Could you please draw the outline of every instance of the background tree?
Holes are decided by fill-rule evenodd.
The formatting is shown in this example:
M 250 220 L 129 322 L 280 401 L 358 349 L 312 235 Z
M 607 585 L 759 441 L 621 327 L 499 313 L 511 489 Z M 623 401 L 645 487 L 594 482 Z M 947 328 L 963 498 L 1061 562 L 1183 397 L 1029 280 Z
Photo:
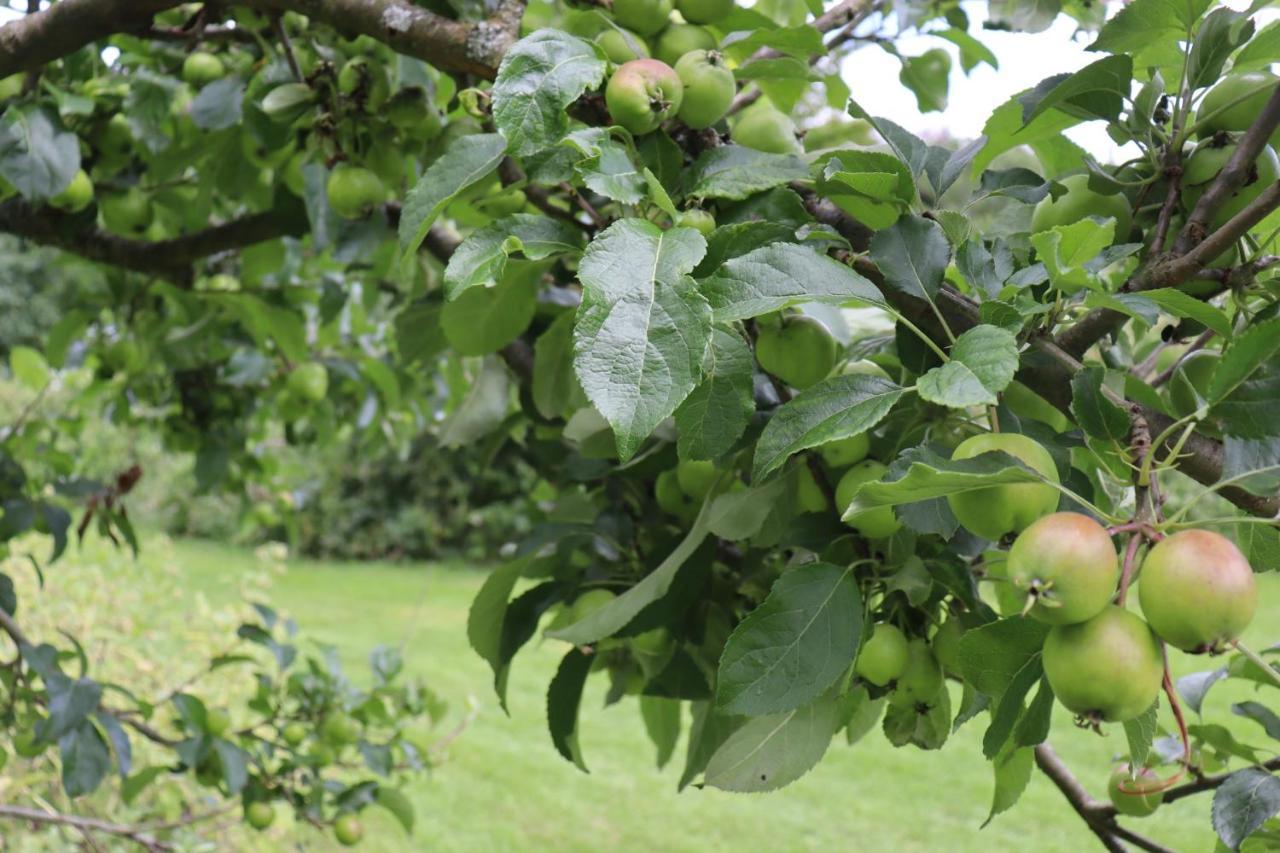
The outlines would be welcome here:
M 979 138 L 947 149 L 861 108 L 837 73 L 842 55 L 870 44 L 901 59 L 900 83 L 925 111 L 946 103 L 949 53 L 900 54 L 894 36 L 914 30 L 957 45 L 964 68 L 995 61 L 959 4 L 679 2 L 412 4 L 404 0 L 251 0 L 237 5 L 61 0 L 37 4 L 0 31 L 0 173 L 7 183 L 0 229 L 99 263 L 107 283 L 57 320 L 40 349 L 14 350 L 10 367 L 40 395 L 76 368 L 94 376 L 73 408 L 160 432 L 172 451 L 193 452 L 200 489 L 279 489 L 283 474 L 271 446 L 341 443 L 357 456 L 406 447 L 430 427 L 443 445 L 511 451 L 537 472 L 538 523 L 477 596 L 468 630 L 502 697 L 514 654 L 540 630 L 570 645 L 547 694 L 553 746 L 585 770 L 576 717 L 586 677 L 607 671 L 614 700 L 635 694 L 662 761 L 669 760 L 687 704 L 693 720 L 683 779 L 739 792 L 774 790 L 805 774 L 841 730 L 853 742 L 879 725 L 892 744 L 938 750 L 956 726 L 987 720 L 983 744 L 996 778 L 991 815 L 1011 807 L 1037 765 L 1108 849 L 1163 849 L 1120 822 L 1182 797 L 1213 791 L 1215 829 L 1228 847 L 1272 832 L 1280 785 L 1256 750 L 1185 719 L 1221 677 L 1280 685 L 1276 668 L 1237 641 L 1257 605 L 1254 572 L 1273 569 L 1280 549 L 1277 269 L 1277 24 L 1258 29 L 1252 10 L 1135 0 L 1106 21 L 1099 3 L 992 3 L 992 27 L 1037 31 L 1064 11 L 1092 32 L 1097 59 L 1076 73 L 1049 78 L 994 111 Z M 334 788 L 253 732 L 312 695 L 308 680 L 289 679 L 286 703 L 250 705 L 256 721 L 230 741 L 220 719 L 184 697 L 176 764 L 241 795 L 250 824 L 267 823 L 266 801 L 281 799 L 351 843 L 361 835 L 352 813 L 373 800 L 401 807 L 381 782 Z M 99 706 L 100 687 L 61 672 L 56 648 L 27 640 L 9 595 L 1 623 L 20 652 L 4 670 L 14 737 L 60 749 L 71 792 L 97 787 L 112 761 L 125 771 L 122 722 L 146 736 L 151 705 Z M 105 535 L 134 539 L 123 503 L 142 472 L 124 460 L 113 484 L 79 484 L 74 454 L 47 454 L 65 428 L 37 399 L 6 434 L 3 533 L 45 532 L 62 551 L 76 501 Z M 1085 726 L 1123 725 L 1130 753 L 1107 805 L 1091 800 L 1048 745 L 1056 705 Z M 296 711 L 327 743 L 348 744 L 381 719 L 384 701 L 330 698 L 320 711 Z M 1102 122 L 1133 159 L 1105 166 L 1061 134 L 1080 122 Z M 1228 653 L 1227 665 L 1173 684 L 1168 655 Z M 855 335 L 840 307 L 873 307 L 894 321 L 893 336 Z M 241 634 L 286 657 L 268 614 Z M 375 695 L 408 716 L 425 707 L 380 681 Z M 1275 713 L 1254 701 L 1236 708 L 1275 736 Z

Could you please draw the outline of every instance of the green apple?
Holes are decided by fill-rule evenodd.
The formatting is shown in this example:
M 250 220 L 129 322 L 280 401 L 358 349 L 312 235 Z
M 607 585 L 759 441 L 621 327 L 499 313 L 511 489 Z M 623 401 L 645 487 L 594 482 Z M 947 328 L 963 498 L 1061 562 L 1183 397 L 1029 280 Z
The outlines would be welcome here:
M 1058 489 L 1046 483 L 1035 482 L 992 486 L 950 495 L 947 499 L 952 511 L 963 526 L 976 535 L 994 541 L 1009 533 L 1021 532 L 1038 519 L 1054 511 L 1059 501 Z M 1045 448 L 1029 437 L 1014 433 L 983 433 L 964 440 L 953 451 L 952 460 L 970 459 L 983 453 L 1001 451 L 1015 458 L 1053 483 L 1061 482 L 1054 460 Z
M 623 28 L 606 28 L 595 39 L 611 62 L 620 65 L 632 60 L 650 57 L 650 52 L 646 43 L 638 34 Z
M 700 50 L 707 51 L 714 50 L 717 45 L 715 37 L 705 28 L 692 24 L 681 24 L 675 23 L 667 27 L 658 37 L 654 51 L 655 57 L 673 67 L 686 53 Z
M 759 101 L 743 111 L 730 128 L 731 139 L 739 145 L 761 151 L 780 154 L 796 153 L 801 149 L 797 140 L 797 129 L 790 117 L 763 101 Z
M 1182 201 L 1189 211 L 1193 209 L 1201 196 L 1234 154 L 1238 141 L 1236 136 L 1224 135 L 1201 141 L 1187 159 L 1184 168 Z M 1245 183 L 1218 207 L 1210 223 L 1211 230 L 1219 228 L 1246 207 L 1266 189 L 1280 180 L 1280 161 L 1271 146 L 1263 146 Z
M 1071 225 L 1087 217 L 1111 218 L 1115 220 L 1114 241 L 1118 243 L 1126 242 L 1132 223 L 1132 214 L 1128 201 L 1122 194 L 1108 195 L 1097 192 L 1088 186 L 1088 175 L 1080 174 L 1064 178 L 1060 182 L 1067 191 L 1056 199 L 1048 195 L 1035 206 L 1031 221 L 1031 233 L 1039 233 L 1057 226 Z
M 669 65 L 655 59 L 639 59 L 625 63 L 616 70 L 606 86 L 606 103 L 613 121 L 634 134 L 640 135 L 653 131 L 665 120 L 675 115 L 679 109 L 683 98 L 683 86 L 677 74 Z
M 844 468 L 855 464 L 865 459 L 870 449 L 870 441 L 869 434 L 865 432 L 826 443 L 818 447 L 818 452 L 825 463 L 834 468 Z
M 1243 132 L 1251 127 L 1280 82 L 1280 78 L 1268 71 L 1261 70 L 1239 74 L 1230 74 L 1218 81 L 1205 95 L 1197 111 L 1197 119 L 1203 122 L 1198 132 L 1201 137 L 1208 137 L 1219 131 Z
M 328 373 L 326 366 L 318 362 L 310 362 L 296 366 L 290 373 L 288 379 L 288 388 L 297 398 L 311 402 L 319 402 L 327 396 L 329 380 Z
M 385 201 L 386 191 L 383 182 L 372 170 L 344 163 L 335 167 L 328 178 L 326 192 L 329 205 L 340 216 L 347 219 L 360 219 L 368 216 L 376 206 Z
M 878 539 L 893 535 L 902 526 L 891 506 L 879 506 L 861 511 L 845 519 L 846 523 L 867 539 Z M 887 471 L 887 466 L 875 460 L 865 460 L 850 468 L 842 477 L 836 488 L 836 502 L 842 513 L 847 512 L 859 487 L 865 483 L 878 481 L 882 479 Z
M 653 36 L 666 26 L 673 8 L 673 0 L 614 0 L 612 9 L 614 18 L 619 24 L 643 36 Z
M 677 219 L 678 225 L 695 229 L 705 236 L 709 236 L 715 229 L 716 225 L 714 215 L 708 211 L 696 208 L 691 208 L 680 213 Z
M 676 6 L 682 17 L 691 23 L 700 24 L 716 23 L 726 17 L 734 8 L 733 0 L 677 0 Z
M 124 191 L 105 194 L 99 203 L 99 211 L 104 227 L 111 232 L 124 236 L 137 238 L 145 233 L 153 218 L 153 208 L 148 194 L 136 186 Z
M 804 315 L 792 315 L 783 319 L 782 324 L 760 328 L 756 342 L 756 356 L 761 368 L 794 388 L 803 389 L 810 387 L 828 376 L 836 361 L 838 344 L 825 325 L 815 318 Z
M 71 213 L 76 213 L 86 208 L 92 201 L 94 197 L 94 187 L 89 175 L 81 168 L 76 173 L 67 187 L 49 200 L 50 205 Z
M 695 50 L 684 53 L 673 66 L 684 87 L 684 95 L 678 114 L 679 118 L 692 128 L 699 129 L 710 127 L 726 115 L 733 101 L 736 90 L 734 75 L 725 64 L 719 52 L 705 50 Z
M 226 72 L 223 62 L 218 56 L 204 51 L 197 51 L 188 55 L 182 64 L 182 79 L 191 86 L 200 87 L 222 78 Z

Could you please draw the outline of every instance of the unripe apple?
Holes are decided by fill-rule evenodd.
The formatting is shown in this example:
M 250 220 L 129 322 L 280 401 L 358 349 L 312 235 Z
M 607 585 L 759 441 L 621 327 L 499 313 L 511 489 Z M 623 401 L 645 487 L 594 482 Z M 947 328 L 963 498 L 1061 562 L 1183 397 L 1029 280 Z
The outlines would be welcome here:
M 676 474 L 679 485 L 686 495 L 700 503 L 714 488 L 719 477 L 719 473 L 714 463 L 708 460 L 681 460 L 676 466 Z
M 185 59 L 182 66 L 182 80 L 194 87 L 201 87 L 216 80 L 221 79 L 226 73 L 224 65 L 218 56 L 204 51 L 197 51 L 188 55 Z
M 245 811 L 246 822 L 253 828 L 260 831 L 266 829 L 275 821 L 275 811 L 270 803 L 256 801 L 248 805 Z
M 725 64 L 719 53 L 706 50 L 693 50 L 680 56 L 674 67 L 684 86 L 684 94 L 678 117 L 693 129 L 707 128 L 719 121 L 728 111 L 733 101 L 736 90 L 734 75 Z
M 375 207 L 385 201 L 386 191 L 381 179 L 369 169 L 344 163 L 335 167 L 328 178 L 326 189 L 329 206 L 342 217 L 348 219 L 360 219 L 369 215 Z
M 959 619 L 953 615 L 946 619 L 938 628 L 931 640 L 931 645 L 935 657 L 945 672 L 958 673 L 960 668 L 959 661 L 959 643 L 966 629 Z
M 681 487 L 678 481 L 676 472 L 673 468 L 659 474 L 655 482 L 655 497 L 658 507 L 663 511 L 686 523 L 691 523 L 699 510 L 699 503 L 689 496 Z
M 1056 226 L 1070 225 L 1090 216 L 1115 219 L 1114 242 L 1125 243 L 1132 224 L 1132 213 L 1127 199 L 1121 194 L 1107 195 L 1095 191 L 1088 186 L 1088 175 L 1078 174 L 1060 180 L 1067 191 L 1057 199 L 1047 196 L 1036 205 L 1031 219 L 1031 233 L 1046 231 Z
M 1009 533 L 1023 531 L 1034 521 L 1056 509 L 1059 499 L 1058 490 L 1046 483 L 1022 483 L 981 488 L 948 496 L 948 502 L 955 516 L 965 528 L 976 535 L 994 541 Z M 1060 482 L 1056 466 L 1049 452 L 1031 438 L 1016 433 L 985 433 L 970 437 L 959 444 L 952 453 L 952 460 L 968 459 L 987 452 L 1002 451 L 1012 456 L 1053 483 Z
M 323 400 L 327 396 L 329 380 L 327 368 L 319 362 L 309 362 L 297 366 L 290 373 L 288 379 L 288 389 L 299 399 L 314 403 Z
M 1035 521 L 1020 534 L 1010 549 L 1006 569 L 1008 580 L 1025 595 L 1035 599 L 1028 615 L 1051 625 L 1073 624 L 1090 619 L 1108 605 L 1119 579 L 1120 567 L 1113 541 L 1104 527 L 1090 517 L 1075 512 L 1061 512 L 1048 515 Z
M 612 9 L 614 19 L 621 25 L 641 35 L 652 36 L 667 26 L 670 14 L 673 9 L 673 0 L 614 0 Z
M 1187 652 L 1198 653 L 1220 649 L 1237 639 L 1251 621 L 1257 608 L 1258 594 L 1254 574 L 1246 558 L 1229 539 L 1213 531 L 1193 529 L 1174 533 L 1155 545 L 1143 561 L 1139 583 L 1139 599 L 1143 613 L 1157 634 L 1168 643 Z
M 387 103 L 386 114 L 389 121 L 396 127 L 417 141 L 430 141 L 439 136 L 443 129 L 442 117 L 423 88 L 419 86 L 410 86 L 398 90 Z
M 878 623 L 874 627 L 871 635 L 859 650 L 855 664 L 855 673 L 865 680 L 879 687 L 884 687 L 899 678 L 907 667 L 909 656 L 908 642 L 906 637 L 897 626 L 887 623 Z
M 714 215 L 708 211 L 696 208 L 692 208 L 684 211 L 679 214 L 677 222 L 678 226 L 693 228 L 705 236 L 709 236 L 714 230 L 716 226 Z
M 797 153 L 800 148 L 797 139 L 797 129 L 790 117 L 765 102 L 760 101 L 744 110 L 738 119 L 731 125 L 730 134 L 732 140 L 739 145 L 768 153 L 784 154 Z
M 1234 154 L 1238 143 L 1238 135 L 1225 135 L 1225 138 L 1215 137 L 1200 142 L 1184 163 L 1182 201 L 1187 210 L 1192 210 L 1205 190 L 1211 185 Z M 1272 147 L 1264 145 L 1245 180 L 1216 210 L 1210 223 L 1210 231 L 1219 228 L 1246 207 L 1264 191 L 1280 179 L 1280 161 Z
M 1058 700 L 1069 710 L 1096 721 L 1121 722 L 1133 719 L 1146 712 L 1156 700 L 1163 679 L 1164 663 L 1158 640 L 1147 623 L 1137 616 L 1114 605 L 1110 605 L 1086 622 L 1055 626 L 1046 637 L 1042 658 L 1045 674 Z
M 698 24 L 716 23 L 726 17 L 734 8 L 733 0 L 678 0 L 676 6 L 682 17 L 691 23 Z
M 901 524 L 891 506 L 878 506 L 861 511 L 845 519 L 846 524 L 854 528 L 865 538 L 874 539 L 884 538 L 892 535 L 900 528 Z M 836 503 L 842 514 L 848 510 L 858 489 L 862 484 L 882 479 L 887 470 L 887 466 L 875 460 L 864 460 L 851 468 L 843 475 L 836 488 Z
M 321 726 L 321 735 L 331 746 L 340 747 L 354 743 L 360 736 L 360 725 L 355 719 L 344 713 L 338 712 L 326 717 Z
M 348 847 L 357 845 L 363 838 L 364 830 L 360 820 L 353 814 L 343 814 L 334 821 L 333 827 L 336 840 L 342 845 Z
M 103 195 L 99 205 L 99 211 L 104 227 L 111 232 L 124 236 L 136 238 L 145 233 L 153 218 L 153 208 L 148 194 L 136 186 L 124 191 Z
M 1156 773 L 1149 768 L 1141 768 L 1137 774 L 1132 774 L 1128 763 L 1120 763 L 1113 771 L 1108 780 L 1108 796 L 1118 813 L 1133 817 L 1145 817 L 1155 812 L 1163 800 L 1164 792 L 1156 788 L 1161 781 Z
M 865 432 L 826 443 L 818 447 L 818 452 L 825 463 L 834 468 L 844 468 L 857 463 L 865 459 L 870 449 L 870 441 L 869 434 Z
M 1205 95 L 1197 111 L 1197 119 L 1204 121 L 1199 133 L 1201 137 L 1207 137 L 1221 131 L 1245 132 L 1251 127 L 1280 81 L 1275 75 L 1268 71 L 1261 70 L 1237 74 L 1231 74 L 1219 80 Z
M 654 131 L 663 121 L 678 113 L 683 97 L 683 86 L 674 69 L 660 61 L 652 59 L 639 59 L 625 63 L 617 69 L 606 86 L 606 103 L 613 121 L 634 134 L 639 135 Z
M 756 358 L 762 369 L 795 388 L 803 389 L 810 387 L 828 376 L 835 364 L 838 344 L 821 320 L 804 315 L 792 315 L 784 318 L 780 325 L 761 327 L 756 342 Z
M 714 50 L 717 45 L 715 37 L 706 29 L 697 25 L 673 23 L 660 33 L 656 43 L 654 53 L 656 58 L 674 67 L 680 59 L 689 52 Z
M 930 704 L 945 687 L 944 675 L 928 644 L 923 639 L 911 639 L 907 645 L 907 661 L 901 673 L 897 679 L 895 688 L 889 697 L 890 704 L 900 707 L 916 707 Z
M 60 193 L 50 199 L 48 203 L 52 206 L 71 213 L 75 213 L 85 209 L 94 199 L 94 187 L 89 175 L 81 168 L 76 173 L 67 187 Z
M 623 28 L 606 28 L 595 39 L 611 62 L 620 65 L 636 59 L 649 58 L 651 54 L 646 43 L 638 34 Z
M 307 733 L 307 728 L 300 722 L 295 721 L 289 723 L 282 729 L 281 734 L 282 739 L 289 745 L 295 747 L 299 745 L 305 740 Z
M 817 482 L 811 470 L 807 464 L 800 464 L 798 473 L 797 494 L 797 504 L 801 513 L 816 513 L 825 512 L 830 508 L 825 494 Z
M 214 737 L 220 737 L 226 733 L 230 727 L 231 723 L 230 717 L 224 710 L 216 708 L 209 708 L 206 713 L 205 726 L 207 733 Z

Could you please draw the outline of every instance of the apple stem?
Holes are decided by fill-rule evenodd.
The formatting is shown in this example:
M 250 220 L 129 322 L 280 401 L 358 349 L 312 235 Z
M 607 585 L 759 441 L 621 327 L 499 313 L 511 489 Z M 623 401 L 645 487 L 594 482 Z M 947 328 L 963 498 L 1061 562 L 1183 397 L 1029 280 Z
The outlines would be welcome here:
M 1164 664 L 1163 687 L 1169 702 L 1177 724 L 1183 748 L 1183 756 L 1182 763 L 1184 772 L 1190 769 L 1191 763 L 1191 749 L 1189 735 L 1182 707 L 1170 673 L 1167 650 L 1166 646 L 1162 642 L 1161 647 Z M 1182 778 L 1183 773 L 1180 773 L 1170 781 L 1170 786 Z
M 1137 551 L 1143 537 L 1139 532 L 1135 532 L 1130 535 L 1124 557 L 1121 576 L 1118 587 L 1116 599 L 1116 604 L 1121 607 L 1125 606 L 1128 591 L 1132 578 L 1136 561 Z

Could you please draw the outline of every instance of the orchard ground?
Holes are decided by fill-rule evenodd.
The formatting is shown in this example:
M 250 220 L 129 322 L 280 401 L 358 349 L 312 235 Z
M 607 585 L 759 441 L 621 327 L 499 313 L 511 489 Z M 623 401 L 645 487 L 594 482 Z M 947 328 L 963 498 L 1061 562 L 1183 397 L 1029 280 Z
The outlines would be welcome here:
M 1021 802 L 980 831 L 991 796 L 991 769 L 980 753 L 985 717 L 969 723 L 944 746 L 945 755 L 892 747 L 881 737 L 869 737 L 850 748 L 839 737 L 817 768 L 792 786 L 768 795 L 739 795 L 709 789 L 674 791 L 683 758 L 683 742 L 668 768 L 658 771 L 634 701 L 603 709 L 605 678 L 592 677 L 583 703 L 581 743 L 591 775 L 584 775 L 556 754 L 545 731 L 545 686 L 564 651 L 560 642 L 533 642 L 518 655 L 510 680 L 510 719 L 498 708 L 487 665 L 468 648 L 465 637 L 466 610 L 486 573 L 462 564 L 350 564 L 291 561 L 270 589 L 270 602 L 299 619 L 305 638 L 334 644 L 353 669 L 376 644 L 405 642 L 405 665 L 450 703 L 450 712 L 437 731 L 443 735 L 467 712 L 468 696 L 475 697 L 478 715 L 431 778 L 410 790 L 420 820 L 411 847 L 441 851 L 536 850 L 658 850 L 670 851 L 862 849 L 980 851 L 1017 848 L 1041 851 L 1079 851 L 1097 843 L 1046 777 L 1036 772 Z M 171 560 L 189 596 L 202 595 L 215 607 L 239 598 L 242 576 L 254 574 L 255 558 L 250 552 L 202 542 L 151 542 L 141 560 Z M 1127 750 L 1122 728 L 1109 725 L 1106 738 L 1073 728 L 1064 710 L 1056 707 L 1051 742 L 1095 796 L 1104 797 L 1110 758 Z M 1214 844 L 1207 797 L 1193 797 L 1159 809 L 1158 819 L 1129 823 L 1176 850 L 1209 850 Z M 1206 706 L 1206 720 L 1225 725 L 1248 742 L 1262 742 L 1256 724 L 1229 714 L 1230 704 L 1251 697 L 1251 688 L 1233 681 L 1218 684 Z M 1259 576 L 1262 595 L 1258 615 L 1244 639 L 1260 649 L 1280 633 L 1280 576 Z M 408 850 L 403 832 L 385 813 L 373 808 L 362 816 L 368 828 L 366 850 Z M 1172 652 L 1174 676 L 1215 667 L 1219 661 Z M 262 849 L 275 848 L 289 836 L 282 828 L 263 839 Z M 73 550 L 57 572 L 79 572 L 80 559 Z M 305 829 L 296 838 L 315 844 L 318 835 Z M 147 571 L 130 574 L 130 583 L 147 583 Z

